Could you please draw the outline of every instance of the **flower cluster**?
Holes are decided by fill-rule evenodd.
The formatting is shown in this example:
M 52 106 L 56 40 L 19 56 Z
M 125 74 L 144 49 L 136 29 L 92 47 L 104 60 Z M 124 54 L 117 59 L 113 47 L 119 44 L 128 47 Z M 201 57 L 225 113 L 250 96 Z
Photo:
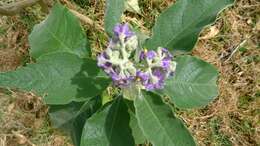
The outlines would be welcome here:
M 137 48 L 138 44 L 137 36 L 131 31 L 130 30 L 127 24 L 123 24 L 125 25 L 119 25 L 115 26 L 114 31 L 115 36 L 110 41 L 107 49 L 98 56 L 98 66 L 104 69 L 105 72 L 109 75 L 110 75 L 115 84 L 116 85 L 122 87 L 128 86 L 135 78 L 136 72 L 136 68 L 135 68 L 133 63 L 130 58 L 133 51 Z
M 142 85 L 148 90 L 160 89 L 163 88 L 165 80 L 166 79 L 170 76 L 173 76 L 174 72 L 176 68 L 176 62 L 172 61 L 173 57 L 167 49 L 159 47 L 157 50 L 157 52 L 152 50 L 150 51 L 145 50 L 141 52 L 140 57 L 140 63 L 142 67 L 137 72 L 137 76 Z
M 176 62 L 173 61 L 173 57 L 167 49 L 159 47 L 157 51 L 147 51 L 146 49 L 138 53 L 137 51 L 138 45 L 138 41 L 137 37 L 134 32 L 132 32 L 127 24 L 117 24 L 114 29 L 114 37 L 110 41 L 108 46 L 106 50 L 99 55 L 97 59 L 98 61 L 98 66 L 102 68 L 112 79 L 115 85 L 122 88 L 127 87 L 134 82 L 147 90 L 162 89 L 165 81 L 168 77 L 173 75 L 176 67 Z M 138 61 L 134 59 L 136 55 L 139 57 Z

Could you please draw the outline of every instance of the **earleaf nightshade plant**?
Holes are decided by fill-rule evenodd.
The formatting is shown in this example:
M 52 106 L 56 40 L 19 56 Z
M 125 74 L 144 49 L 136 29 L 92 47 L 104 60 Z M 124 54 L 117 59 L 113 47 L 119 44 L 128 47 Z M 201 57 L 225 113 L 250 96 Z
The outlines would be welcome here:
M 54 127 L 62 129 L 70 135 L 75 146 L 132 146 L 149 142 L 155 146 L 195 146 L 196 142 L 182 121 L 172 112 L 172 102 L 177 108 L 187 109 L 205 106 L 218 95 L 217 84 L 218 70 L 212 65 L 198 58 L 187 55 L 177 55 L 171 52 L 180 51 L 187 52 L 192 50 L 198 38 L 199 32 L 207 25 L 214 22 L 218 13 L 223 9 L 232 4 L 234 0 L 179 0 L 173 5 L 166 9 L 158 18 L 153 29 L 151 38 L 144 39 L 130 28 L 128 23 L 120 24 L 120 18 L 125 9 L 125 0 L 107 0 L 105 15 L 105 30 L 111 38 L 106 49 L 98 55 L 96 60 L 91 58 L 91 48 L 84 32 L 80 25 L 79 20 L 66 8 L 59 3 L 55 4 L 47 18 L 35 27 L 29 37 L 29 42 L 31 47 L 30 55 L 35 59 L 35 63 L 29 64 L 14 71 L 0 73 L 0 87 L 7 88 L 16 88 L 33 92 L 42 97 L 44 101 L 49 107 L 49 115 Z M 112 100 L 102 104 L 103 93 L 109 85 L 119 90 Z M 166 97 L 170 98 L 168 102 L 164 102 Z

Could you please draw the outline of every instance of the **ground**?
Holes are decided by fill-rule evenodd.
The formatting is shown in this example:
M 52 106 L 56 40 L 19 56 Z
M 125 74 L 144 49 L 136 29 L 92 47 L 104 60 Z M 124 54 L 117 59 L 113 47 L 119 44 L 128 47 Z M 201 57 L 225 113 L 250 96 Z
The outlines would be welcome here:
M 205 60 L 215 65 L 218 69 L 220 73 L 218 82 L 219 86 L 219 96 L 211 103 L 206 107 L 200 109 L 188 110 L 182 110 L 176 109 L 178 113 L 186 123 L 188 127 L 198 141 L 199 145 L 206 146 L 260 146 L 260 39 L 260 1 L 256 0 L 237 0 L 234 6 L 230 7 L 219 14 L 217 21 L 203 30 L 192 54 Z M 52 128 L 47 115 L 48 108 L 42 103 L 41 98 L 36 96 L 31 93 L 25 93 L 20 91 L 0 89 L 0 146 L 16 146 L 20 145 L 37 146 L 60 146 L 71 145 L 69 138 L 65 136 L 59 131 Z M 46 15 L 41 11 L 38 5 L 27 8 L 18 15 L 10 17 L 0 16 L 0 72 L 13 70 L 32 61 L 28 54 L 29 45 L 28 42 L 28 35 L 31 31 L 34 25 L 44 19 Z M 164 9 L 175 2 L 174 0 L 144 0 L 139 2 L 142 10 L 142 15 L 134 14 L 129 12 L 125 13 L 123 20 L 137 26 L 141 27 L 142 31 L 148 33 L 159 13 Z M 86 2 L 83 0 L 71 0 L 72 6 L 81 13 L 89 17 L 97 23 L 103 26 L 103 17 L 105 4 L 103 0 Z M 92 30 L 88 25 L 82 24 L 92 44 L 93 51 L 98 52 L 104 49 L 107 40 L 102 31 Z M 8 1 L 4 0 L 0 5 Z

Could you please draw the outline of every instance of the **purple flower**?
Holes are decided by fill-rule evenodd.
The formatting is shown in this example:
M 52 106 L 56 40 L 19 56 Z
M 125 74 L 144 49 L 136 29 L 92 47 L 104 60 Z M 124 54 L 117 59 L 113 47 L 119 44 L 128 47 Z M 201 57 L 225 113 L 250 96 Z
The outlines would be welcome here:
M 161 49 L 163 53 L 169 53 L 169 51 L 165 48 L 159 48 Z
M 142 82 L 146 82 L 149 78 L 149 74 L 145 73 L 141 71 L 137 71 L 136 76 L 142 80 Z
M 146 51 L 142 51 L 139 56 L 141 65 L 143 63 L 142 67 L 144 67 L 143 71 L 139 71 L 137 72 L 137 76 L 139 79 L 141 83 L 145 88 L 147 90 L 163 89 L 165 81 L 168 77 L 173 75 L 175 70 L 175 65 L 177 64 L 173 61 L 173 57 L 171 54 L 167 49 L 163 48 L 158 48 L 157 52 L 153 51 L 154 50 Z
M 140 55 L 139 56 L 140 60 L 144 60 L 146 58 L 150 60 L 154 59 L 157 55 L 158 54 L 154 51 L 153 50 L 149 51 L 141 51 Z
M 132 76 L 125 78 L 121 78 L 121 77 L 116 75 L 116 77 L 114 76 L 112 76 L 112 79 L 115 86 L 124 87 L 122 88 L 129 86 L 132 82 L 134 79 L 134 77 L 130 77 Z
M 163 68 L 167 70 L 168 69 L 169 69 L 171 64 L 171 60 L 166 58 L 167 59 L 163 59 L 161 64 Z
M 158 78 L 160 80 L 164 80 L 165 75 L 163 74 L 165 74 L 160 68 L 156 68 L 154 69 L 152 74 Z
M 111 39 L 106 50 L 100 54 L 97 58 L 97 62 L 98 66 L 102 68 L 106 74 L 110 76 L 113 81 L 114 85 L 122 88 L 126 88 L 130 86 L 134 82 L 138 82 L 141 87 L 148 90 L 163 89 L 165 81 L 169 76 L 174 75 L 175 70 L 176 66 L 176 62 L 173 61 L 173 57 L 169 51 L 165 48 L 160 48 L 156 51 L 152 50 L 142 50 L 138 56 L 133 56 L 134 52 L 138 48 L 138 43 L 137 36 L 132 32 L 127 24 L 119 24 L 114 27 L 114 35 L 116 36 Z M 135 57 L 139 57 L 140 59 L 135 60 Z
M 156 56 L 156 52 L 152 50 L 150 51 L 148 51 L 146 55 L 149 60 L 151 60 L 155 58 Z
M 97 58 L 98 62 L 98 66 L 102 68 L 105 68 L 107 66 L 104 64 L 110 63 L 108 61 L 108 57 L 106 53 L 104 52 L 102 52 Z
M 140 56 L 139 55 L 140 60 L 144 60 L 146 55 L 145 56 L 145 52 L 143 51 L 141 51 Z
M 156 79 L 156 81 L 152 80 L 146 85 L 144 86 L 146 86 L 148 90 L 161 89 L 163 88 L 165 79 L 165 72 L 159 68 L 155 68 L 153 71 L 152 75 L 154 76 L 152 77 Z
M 153 73 L 151 73 L 140 71 L 137 72 L 137 76 L 140 80 L 141 84 L 145 87 L 146 90 L 150 90 L 159 89 L 163 88 L 164 85 L 165 75 L 164 71 L 159 68 L 155 68 L 152 72 Z
M 113 32 L 114 31 L 115 36 L 119 37 L 121 35 L 126 36 L 124 37 L 128 38 L 134 35 L 134 34 L 130 29 L 128 25 L 129 24 L 117 24 L 114 28 Z

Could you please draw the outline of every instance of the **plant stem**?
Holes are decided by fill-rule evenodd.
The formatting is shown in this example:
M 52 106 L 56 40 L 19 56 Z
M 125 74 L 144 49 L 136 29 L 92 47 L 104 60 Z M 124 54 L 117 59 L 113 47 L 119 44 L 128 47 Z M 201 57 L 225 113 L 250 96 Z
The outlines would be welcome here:
M 21 11 L 21 10 L 25 8 L 33 5 L 39 3 L 39 1 L 43 1 L 41 0 L 24 0 L 17 2 L 5 5 L 6 6 L 1 6 L 0 9 L 0 15 L 5 15 L 10 16 L 15 15 Z

